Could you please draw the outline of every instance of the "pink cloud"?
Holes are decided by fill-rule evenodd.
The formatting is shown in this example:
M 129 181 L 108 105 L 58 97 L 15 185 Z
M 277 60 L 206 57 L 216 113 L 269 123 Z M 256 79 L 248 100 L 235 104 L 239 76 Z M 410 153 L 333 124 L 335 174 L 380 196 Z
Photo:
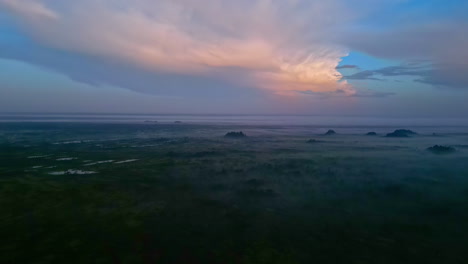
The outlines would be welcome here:
M 322 1 L 290 0 L 283 1 L 259 0 L 254 1 L 178 0 L 162 0 L 158 1 L 142 0 L 119 2 L 108 0 L 83 0 L 58 4 L 52 0 L 0 0 L 0 5 L 6 6 L 23 24 L 28 31 L 39 41 L 49 46 L 70 51 L 112 58 L 154 71 L 200 75 L 216 78 L 219 71 L 237 70 L 242 72 L 243 80 L 228 80 L 235 82 L 242 82 L 254 87 L 271 90 L 277 94 L 287 94 L 291 91 L 312 91 L 316 92 L 345 91 L 352 95 L 354 89 L 342 80 L 341 74 L 335 69 L 342 57 L 347 56 L 347 51 L 340 47 L 330 44 L 331 34 L 330 29 L 338 24 L 343 13 L 340 0 Z

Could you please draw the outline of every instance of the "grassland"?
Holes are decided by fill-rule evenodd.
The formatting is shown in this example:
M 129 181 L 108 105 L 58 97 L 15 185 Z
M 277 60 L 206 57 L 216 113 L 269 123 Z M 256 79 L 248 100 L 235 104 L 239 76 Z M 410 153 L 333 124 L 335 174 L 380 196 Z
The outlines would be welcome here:
M 306 127 L 254 126 L 241 127 L 176 124 L 141 124 L 3 123 L 0 127 L 0 263 L 324 263 L 467 263 L 468 253 L 468 134 L 420 135 L 404 139 L 366 136 L 362 133 L 334 135 L 322 136 L 314 129 Z M 458 151 L 448 155 L 435 155 L 425 149 L 435 144 L 454 146 Z M 234 139 L 222 138 L 226 132 L 241 130 L 247 134 L 248 138 Z M 310 138 L 318 139 L 308 144 Z

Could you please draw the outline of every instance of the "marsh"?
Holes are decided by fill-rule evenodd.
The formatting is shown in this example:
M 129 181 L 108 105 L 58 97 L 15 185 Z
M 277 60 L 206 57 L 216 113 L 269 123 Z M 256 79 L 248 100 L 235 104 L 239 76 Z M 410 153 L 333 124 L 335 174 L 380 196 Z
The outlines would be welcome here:
M 0 0 L 0 264 L 306 264 L 468 264 L 468 0 L 140 0 L 134 1 L 98 0 Z
M 137 123 L 22 123 L 0 123 L 0 193 L 1 263 L 463 263 L 467 258 L 468 232 L 468 135 L 461 129 L 435 128 L 440 136 L 431 135 L 434 128 L 410 127 L 419 134 L 408 138 L 389 138 L 382 135 L 399 127 L 372 127 L 380 136 L 365 136 L 371 128 L 356 126 L 334 127 L 336 135 L 324 136 L 329 127 L 237 124 Z M 454 146 L 458 151 L 445 155 L 437 155 L 426 150 L 435 144 Z M 243 131 L 248 137 L 232 139 L 223 136 L 230 131 Z M 307 142 L 312 138 L 316 139 L 313 145 Z

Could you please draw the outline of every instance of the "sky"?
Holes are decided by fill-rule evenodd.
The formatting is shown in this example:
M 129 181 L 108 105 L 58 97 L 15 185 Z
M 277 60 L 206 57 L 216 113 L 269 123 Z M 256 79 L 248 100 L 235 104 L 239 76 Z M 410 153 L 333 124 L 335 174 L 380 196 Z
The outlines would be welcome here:
M 0 0 L 0 112 L 100 113 L 217 114 L 291 114 L 333 116 L 416 117 L 451 118 L 468 117 L 468 1 L 462 0 L 165 0 L 62 0 Z

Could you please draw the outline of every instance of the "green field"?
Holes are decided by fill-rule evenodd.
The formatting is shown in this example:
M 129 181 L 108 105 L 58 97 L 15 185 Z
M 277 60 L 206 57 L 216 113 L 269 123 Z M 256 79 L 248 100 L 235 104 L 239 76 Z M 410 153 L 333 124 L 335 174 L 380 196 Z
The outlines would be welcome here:
M 323 136 L 304 127 L 189 125 L 185 124 L 99 124 L 58 123 L 2 123 L 0 130 L 0 264 L 36 263 L 330 263 L 468 263 L 468 134 L 419 135 L 409 138 L 368 137 L 361 133 Z M 426 148 L 436 144 L 455 146 L 457 152 L 440 156 L 429 152 Z M 249 137 L 241 139 L 223 138 L 226 132 L 243 130 Z M 306 143 L 311 138 L 318 139 L 316 143 Z

